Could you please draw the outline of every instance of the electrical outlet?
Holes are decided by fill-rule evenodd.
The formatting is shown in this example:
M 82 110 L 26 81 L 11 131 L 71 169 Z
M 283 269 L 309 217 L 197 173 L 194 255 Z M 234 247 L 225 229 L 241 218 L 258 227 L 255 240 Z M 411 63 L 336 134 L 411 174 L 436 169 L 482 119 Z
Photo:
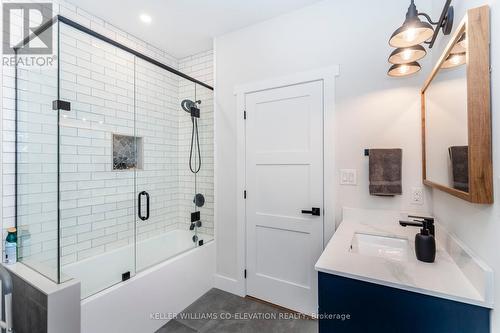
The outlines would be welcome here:
M 340 172 L 340 184 L 343 185 L 357 185 L 357 173 L 356 169 L 341 169 Z
M 413 188 L 412 189 L 412 204 L 419 205 L 423 205 L 424 203 L 424 199 L 423 188 L 421 187 L 415 187 Z

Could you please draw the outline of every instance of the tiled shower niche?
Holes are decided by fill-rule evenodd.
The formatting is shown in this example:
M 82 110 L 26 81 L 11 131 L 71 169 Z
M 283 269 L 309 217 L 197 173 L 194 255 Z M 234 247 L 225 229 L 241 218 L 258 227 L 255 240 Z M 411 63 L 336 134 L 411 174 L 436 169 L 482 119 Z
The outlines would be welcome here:
M 113 134 L 113 145 L 112 149 L 113 153 L 113 170 L 119 170 L 142 169 L 142 161 L 143 149 L 142 138 L 138 137 L 130 136 L 125 135 Z

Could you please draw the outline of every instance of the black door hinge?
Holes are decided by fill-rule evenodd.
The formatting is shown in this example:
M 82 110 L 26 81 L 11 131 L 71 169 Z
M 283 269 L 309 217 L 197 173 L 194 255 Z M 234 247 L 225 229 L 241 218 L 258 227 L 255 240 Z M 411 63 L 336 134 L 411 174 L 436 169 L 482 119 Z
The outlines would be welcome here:
M 247 271 L 245 268 L 244 273 L 244 277 L 246 280 L 247 276 Z
M 52 104 L 53 111 L 54 110 L 60 110 L 71 111 L 71 103 L 67 101 L 58 100 L 54 100 Z
M 248 191 L 244 190 L 244 199 L 248 198 L 247 197 L 247 192 Z
M 247 119 L 247 113 L 245 109 L 244 114 L 244 119 Z

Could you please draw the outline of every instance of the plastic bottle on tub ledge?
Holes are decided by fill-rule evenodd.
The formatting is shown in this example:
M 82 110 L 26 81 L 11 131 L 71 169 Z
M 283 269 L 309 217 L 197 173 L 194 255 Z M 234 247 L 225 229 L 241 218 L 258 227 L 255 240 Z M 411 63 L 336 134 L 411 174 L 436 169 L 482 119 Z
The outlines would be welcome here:
M 5 256 L 4 260 L 6 264 L 12 264 L 17 262 L 17 232 L 16 228 L 12 227 L 14 228 L 8 228 L 7 231 L 8 232 L 5 243 Z

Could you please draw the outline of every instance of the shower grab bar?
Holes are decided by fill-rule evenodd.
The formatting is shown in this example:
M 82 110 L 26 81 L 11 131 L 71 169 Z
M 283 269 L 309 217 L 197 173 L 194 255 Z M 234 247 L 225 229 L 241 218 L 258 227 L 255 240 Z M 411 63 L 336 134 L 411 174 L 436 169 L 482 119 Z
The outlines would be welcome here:
M 144 221 L 149 219 L 150 211 L 150 196 L 148 192 L 144 191 L 143 191 L 139 193 L 138 198 L 138 215 L 141 220 Z M 143 216 L 142 213 L 142 196 L 145 195 L 146 197 L 146 216 Z

